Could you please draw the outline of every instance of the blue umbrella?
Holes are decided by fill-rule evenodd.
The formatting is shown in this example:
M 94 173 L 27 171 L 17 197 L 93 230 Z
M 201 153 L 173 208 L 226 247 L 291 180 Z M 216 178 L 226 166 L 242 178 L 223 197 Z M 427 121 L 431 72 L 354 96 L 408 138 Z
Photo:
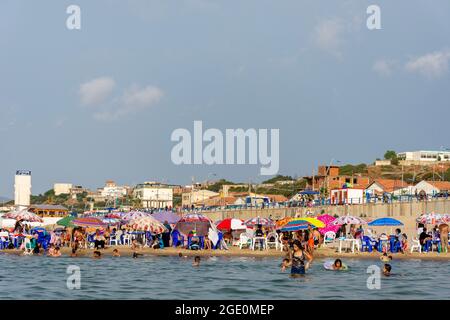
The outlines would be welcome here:
M 392 218 L 379 218 L 368 223 L 368 226 L 401 226 L 404 224 L 400 221 Z

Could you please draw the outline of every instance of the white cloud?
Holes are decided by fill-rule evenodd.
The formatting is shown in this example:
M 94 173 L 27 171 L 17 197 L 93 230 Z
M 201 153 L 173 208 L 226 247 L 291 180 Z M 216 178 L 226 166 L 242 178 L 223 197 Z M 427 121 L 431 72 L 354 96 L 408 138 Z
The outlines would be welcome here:
M 340 55 L 339 49 L 341 45 L 342 41 L 341 37 L 345 28 L 344 23 L 340 19 L 334 18 L 321 21 L 316 27 L 314 31 L 315 42 L 318 47 L 335 55 Z
M 80 85 L 79 93 L 82 105 L 97 106 L 105 101 L 111 94 L 115 86 L 115 80 L 109 77 L 100 77 L 95 79 L 91 80 Z
M 441 76 L 447 72 L 449 67 L 450 54 L 450 50 L 443 51 L 438 51 L 431 53 L 426 54 L 422 56 L 411 59 L 405 66 L 406 70 L 410 72 L 415 72 L 420 74 L 428 78 L 436 78 Z
M 395 62 L 391 60 L 386 60 L 380 59 L 382 60 L 377 60 L 374 64 L 372 69 L 377 73 L 382 76 L 390 76 L 392 73 L 395 66 Z
M 116 120 L 123 116 L 137 113 L 154 105 L 159 102 L 164 95 L 164 92 L 160 88 L 153 86 L 147 86 L 141 89 L 138 85 L 133 85 L 123 93 L 123 95 L 116 100 L 116 102 L 111 104 L 106 108 L 101 111 L 94 114 L 94 119 L 105 121 L 111 121 Z

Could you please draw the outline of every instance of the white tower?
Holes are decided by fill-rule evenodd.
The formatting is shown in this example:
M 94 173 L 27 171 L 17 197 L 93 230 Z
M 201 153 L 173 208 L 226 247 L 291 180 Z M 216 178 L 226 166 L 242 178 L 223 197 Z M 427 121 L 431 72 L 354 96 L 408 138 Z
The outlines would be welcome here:
M 25 170 L 17 170 L 15 177 L 15 205 L 21 208 L 26 207 L 30 205 L 31 189 L 31 171 Z

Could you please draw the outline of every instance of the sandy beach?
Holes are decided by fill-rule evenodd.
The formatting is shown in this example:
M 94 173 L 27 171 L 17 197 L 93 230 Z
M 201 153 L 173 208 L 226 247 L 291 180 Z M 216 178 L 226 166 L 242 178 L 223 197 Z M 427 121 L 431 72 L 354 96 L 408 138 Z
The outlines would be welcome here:
M 184 255 L 190 257 L 198 256 L 207 257 L 211 256 L 238 257 L 279 257 L 280 259 L 286 255 L 286 252 L 282 252 L 274 249 L 259 251 L 260 250 L 240 249 L 234 246 L 228 250 L 190 250 L 171 247 L 162 249 L 143 248 L 137 251 L 145 256 L 177 256 L 180 252 Z M 330 248 L 325 247 L 314 250 L 314 259 L 327 258 L 339 258 L 374 259 L 378 259 L 381 254 L 377 252 L 367 253 L 368 252 L 345 253 L 338 253 L 335 248 Z M 433 260 L 450 260 L 450 254 L 433 252 L 425 253 L 404 253 L 392 254 L 393 259 L 410 259 Z M 118 248 L 121 257 L 131 257 L 133 253 L 132 247 L 124 246 L 117 247 L 109 247 L 100 251 L 106 256 L 112 256 L 112 250 Z M 82 249 L 77 252 L 78 256 L 92 256 L 94 249 Z M 14 250 L 3 250 L 4 253 L 11 254 L 21 255 L 24 251 L 12 249 Z M 70 256 L 71 249 L 64 246 L 61 250 L 63 256 Z

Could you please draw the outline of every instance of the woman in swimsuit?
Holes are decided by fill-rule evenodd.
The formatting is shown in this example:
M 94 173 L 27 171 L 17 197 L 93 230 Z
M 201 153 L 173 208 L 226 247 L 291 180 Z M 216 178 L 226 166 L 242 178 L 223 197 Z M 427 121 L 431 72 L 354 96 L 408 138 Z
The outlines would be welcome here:
M 290 251 L 290 258 L 291 272 L 291 276 L 295 277 L 300 275 L 304 275 L 308 264 L 312 261 L 312 257 L 307 251 L 303 249 L 301 244 L 299 240 L 295 240 L 293 244 L 293 251 Z

